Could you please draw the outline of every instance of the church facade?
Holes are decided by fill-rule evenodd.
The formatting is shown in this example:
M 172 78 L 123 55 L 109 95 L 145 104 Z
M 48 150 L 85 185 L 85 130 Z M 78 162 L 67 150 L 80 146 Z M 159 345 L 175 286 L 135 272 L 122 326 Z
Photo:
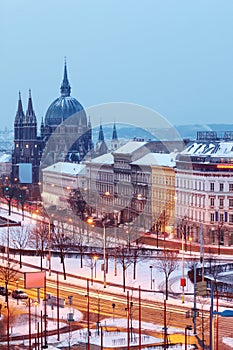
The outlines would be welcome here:
M 25 114 L 24 111 L 20 93 L 19 92 L 18 106 L 14 123 L 14 146 L 12 154 L 12 181 L 21 184 L 25 183 L 23 171 L 31 172 L 31 181 L 26 179 L 28 185 L 37 186 L 40 181 L 40 169 L 44 167 L 55 163 L 59 161 L 64 161 L 80 163 L 88 153 L 92 151 L 93 147 L 92 138 L 92 130 L 90 120 L 88 122 L 85 110 L 78 100 L 71 96 L 71 89 L 68 78 L 66 61 L 65 61 L 63 79 L 60 90 L 60 96 L 51 103 L 40 125 L 40 134 L 38 131 L 37 118 L 33 106 L 31 91 L 29 91 L 28 106 Z
M 98 141 L 94 149 L 92 138 L 92 126 L 84 108 L 78 100 L 71 96 L 71 88 L 68 77 L 66 61 L 64 67 L 63 78 L 60 89 L 60 96 L 53 101 L 48 108 L 39 128 L 35 111 L 34 111 L 31 91 L 29 91 L 28 103 L 26 113 L 24 113 L 23 105 L 20 92 L 19 94 L 17 110 L 14 123 L 14 145 L 12 155 L 12 169 L 11 178 L 12 182 L 30 188 L 30 196 L 37 199 L 40 192 L 39 187 L 41 180 L 41 170 L 58 162 L 66 162 L 81 163 L 84 159 L 99 156 L 109 151 L 105 141 L 102 126 L 100 124 L 99 136 Z M 116 149 L 118 145 L 118 140 L 115 123 L 114 122 L 112 138 L 110 149 L 112 151 Z M 25 181 L 25 171 L 27 174 Z

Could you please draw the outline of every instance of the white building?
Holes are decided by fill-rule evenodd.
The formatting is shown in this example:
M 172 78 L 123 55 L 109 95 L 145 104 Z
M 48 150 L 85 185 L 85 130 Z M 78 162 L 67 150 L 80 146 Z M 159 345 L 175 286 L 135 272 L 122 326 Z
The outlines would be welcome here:
M 79 188 L 85 190 L 87 185 L 86 182 L 86 166 L 83 164 L 78 164 L 66 162 L 59 162 L 42 170 L 43 174 L 42 191 L 42 196 L 45 207 L 56 206 L 57 209 L 64 209 L 68 207 L 67 200 L 72 189 Z
M 185 231 L 186 239 L 191 236 L 195 241 L 200 241 L 200 234 L 203 234 L 205 243 L 210 244 L 216 244 L 220 247 L 222 245 L 233 245 L 233 175 L 233 142 L 225 136 L 225 139 L 214 138 L 213 132 L 211 132 L 211 140 L 209 135 L 206 131 L 205 133 L 198 133 L 198 137 L 196 141 L 190 143 L 184 151 L 178 155 L 176 165 L 176 182 L 177 212 L 178 226 L 180 226 L 180 235 L 182 229 Z

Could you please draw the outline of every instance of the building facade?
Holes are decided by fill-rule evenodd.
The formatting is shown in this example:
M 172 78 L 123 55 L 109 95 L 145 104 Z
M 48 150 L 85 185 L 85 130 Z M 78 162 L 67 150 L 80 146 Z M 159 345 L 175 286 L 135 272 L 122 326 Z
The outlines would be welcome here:
M 233 168 L 233 143 L 232 139 L 233 133 L 226 133 L 220 138 L 217 133 L 210 132 L 198 133 L 197 139 L 189 144 L 185 150 L 178 155 L 176 165 L 176 186 L 177 208 L 177 219 L 178 237 L 184 230 L 186 239 L 191 236 L 193 240 L 199 242 L 202 236 L 206 244 L 214 244 L 219 246 L 223 245 L 227 246 L 233 244 L 233 178 L 232 174 Z
M 76 99 L 71 96 L 71 89 L 68 78 L 66 61 L 65 63 L 63 79 L 60 90 L 61 95 L 51 103 L 45 115 L 45 118 L 41 120 L 40 133 L 38 130 L 38 125 L 32 102 L 31 91 L 29 93 L 28 105 L 26 115 L 24 112 L 20 93 L 19 92 L 18 106 L 15 118 L 14 127 L 14 147 L 12 155 L 12 172 L 11 176 L 14 183 L 16 178 L 19 185 L 23 184 L 38 190 L 33 195 L 38 198 L 39 191 L 38 184 L 41 180 L 41 168 L 44 168 L 59 161 L 63 161 L 80 163 L 84 158 L 93 148 L 92 139 L 92 132 L 90 120 L 88 121 L 84 108 Z M 23 169 L 31 173 L 31 178 L 23 179 Z

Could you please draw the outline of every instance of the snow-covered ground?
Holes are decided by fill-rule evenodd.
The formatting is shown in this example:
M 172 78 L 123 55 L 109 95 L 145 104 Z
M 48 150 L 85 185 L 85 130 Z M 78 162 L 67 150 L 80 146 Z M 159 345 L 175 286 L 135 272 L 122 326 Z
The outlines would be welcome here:
M 93 279 L 93 284 L 90 280 L 90 294 L 106 290 L 111 293 L 115 293 L 121 297 L 125 296 L 122 286 L 123 275 L 122 272 L 122 266 L 118 263 L 116 266 L 114 259 L 109 259 L 109 263 L 107 277 L 107 288 L 104 290 L 103 279 L 103 272 L 100 267 L 104 260 L 98 259 L 94 267 L 89 258 L 85 258 L 83 268 L 80 267 L 80 259 L 78 255 L 73 257 L 65 259 L 66 272 L 75 276 L 73 277 L 67 276 L 66 282 L 67 286 L 66 290 L 73 291 L 69 284 L 77 284 L 86 288 L 86 281 L 74 277 L 77 276 Z M 138 261 L 136 275 L 136 280 L 133 279 L 133 265 L 129 266 L 126 271 L 126 286 L 138 288 L 139 286 L 143 290 L 141 294 L 142 299 L 149 300 L 164 300 L 164 274 L 157 270 L 154 257 Z M 180 262 L 178 267 L 172 274 L 170 278 L 169 291 L 169 304 L 181 305 L 181 294 L 180 279 L 182 276 L 182 267 Z M 87 332 L 84 328 L 82 331 L 76 331 L 71 333 L 61 334 L 60 342 L 58 342 L 56 336 L 48 336 L 48 343 L 56 347 L 70 344 L 80 341 L 86 342 Z M 103 331 L 103 341 L 105 346 L 117 347 L 127 344 L 127 338 L 124 332 L 112 334 Z M 69 304 L 64 308 L 59 308 L 60 312 L 59 328 L 63 326 L 67 320 L 67 315 L 72 311 L 75 320 L 81 319 L 82 315 L 79 310 L 70 309 Z M 32 306 L 32 332 L 36 331 L 36 327 L 40 314 L 44 312 L 44 307 L 42 302 L 37 306 Z M 187 284 L 184 290 L 185 294 L 185 305 L 191 309 L 193 306 L 193 286 L 187 277 Z M 11 328 L 12 335 L 24 334 L 28 334 L 28 323 L 21 320 Z M 152 330 L 163 333 L 163 324 L 142 323 L 142 330 Z M 51 271 L 62 272 L 62 266 L 59 258 L 52 257 L 51 262 Z M 40 257 L 22 257 L 23 263 L 29 263 L 35 266 L 40 266 Z M 147 344 L 156 343 L 162 340 L 150 337 L 143 334 L 142 339 L 143 344 Z M 89 341 L 94 344 L 100 344 L 101 338 L 96 331 L 92 330 L 92 334 Z M 126 320 L 122 319 L 114 319 L 114 324 L 117 327 L 127 328 Z M 47 312 L 48 318 L 56 318 L 56 308 L 53 309 L 47 305 Z M 12 307 L 26 308 L 25 303 L 20 301 L 18 306 L 16 301 L 10 298 L 10 303 Z M 221 302 L 219 310 L 221 311 L 227 308 L 233 308 L 233 304 Z M 51 276 L 46 275 L 47 283 L 51 280 L 56 281 L 57 277 L 57 273 L 52 272 Z M 48 321 L 47 326 L 48 330 L 57 328 L 56 322 L 52 321 Z M 168 334 L 176 333 L 183 334 L 184 330 L 168 328 Z M 0 228 L 3 244 L 7 234 L 7 228 Z M 224 338 L 224 342 L 229 346 L 233 347 L 233 338 Z M 34 225 L 33 218 L 25 218 L 24 225 Z M 113 318 L 100 322 L 103 325 L 113 324 Z M 11 218 L 17 221 L 21 220 L 21 215 L 12 214 Z M 138 290 L 132 290 L 129 295 L 133 297 L 138 297 Z M 23 272 L 33 271 L 33 269 L 25 266 L 20 270 Z M 188 252 L 185 256 L 185 262 L 189 261 L 193 257 Z M 188 263 L 185 263 L 184 270 L 185 277 L 187 275 L 188 267 Z M 133 328 L 138 330 L 138 324 L 136 320 L 133 320 Z M 132 338 L 135 345 L 138 340 L 136 333 Z M 43 265 L 48 268 L 48 261 L 43 258 Z M 0 256 L 0 261 L 3 265 L 5 260 Z M 64 283 L 62 275 L 58 278 Z M 116 286 L 110 286 L 109 282 L 116 284 Z M 3 297 L 0 297 L 0 302 L 4 302 Z M 11 258 L 19 259 L 19 255 L 16 256 Z M 206 309 L 209 310 L 209 304 L 206 304 Z M 180 345 L 177 349 L 183 349 Z M 2 210 L 1 215 L 6 213 Z

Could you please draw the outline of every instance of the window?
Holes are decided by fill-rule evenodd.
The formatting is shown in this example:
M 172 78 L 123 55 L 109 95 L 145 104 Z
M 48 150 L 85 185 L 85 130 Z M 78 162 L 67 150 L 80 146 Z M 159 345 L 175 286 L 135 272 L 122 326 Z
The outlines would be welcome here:
M 219 207 L 222 208 L 223 208 L 224 204 L 224 198 L 220 198 L 219 201 Z M 233 205 L 233 202 L 232 203 Z
M 233 183 L 230 183 L 229 186 L 229 192 L 233 192 Z
M 229 214 L 229 223 L 233 224 L 233 214 Z
M 214 191 L 214 183 L 212 181 L 210 184 L 210 191 Z
M 221 183 L 219 185 L 219 191 L 222 192 L 224 191 L 224 185 L 225 184 Z
M 210 206 L 213 207 L 214 207 L 215 203 L 215 199 L 216 198 L 212 197 L 210 199 Z
M 214 222 L 215 215 L 213 214 L 215 213 L 211 213 L 210 216 L 210 221 L 213 222 Z
M 233 207 L 233 198 L 229 198 L 229 207 Z
M 219 217 L 219 221 L 222 222 L 224 221 L 224 214 L 220 213 Z

